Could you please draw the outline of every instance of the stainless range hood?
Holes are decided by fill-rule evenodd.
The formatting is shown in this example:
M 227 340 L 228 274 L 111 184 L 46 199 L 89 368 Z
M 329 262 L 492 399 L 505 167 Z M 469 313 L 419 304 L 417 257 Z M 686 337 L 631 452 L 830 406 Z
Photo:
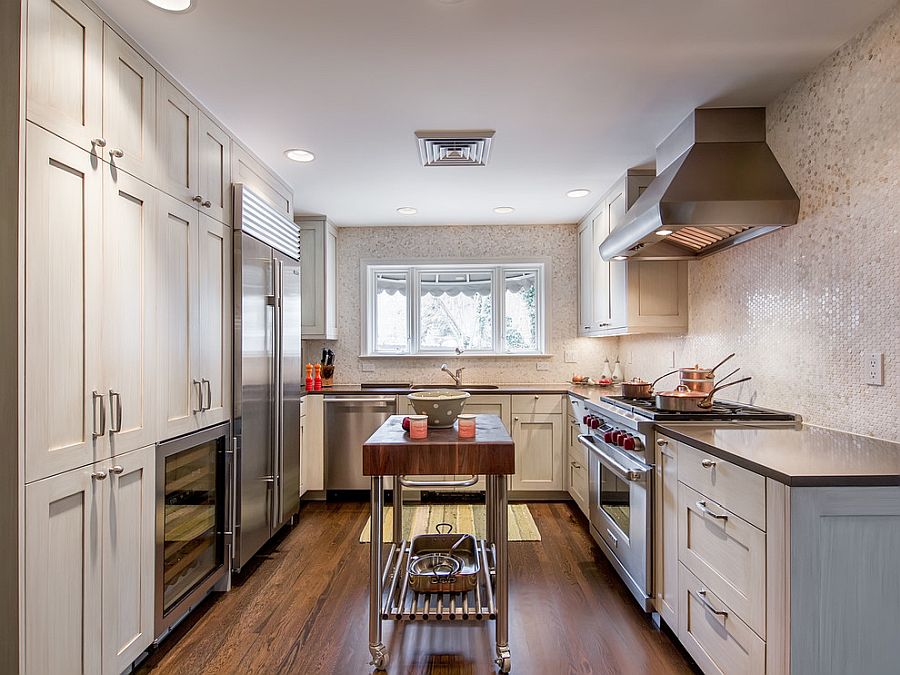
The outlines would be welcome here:
M 657 176 L 627 212 L 624 223 L 610 234 L 599 246 L 602 259 L 680 260 L 703 257 L 797 222 L 799 210 L 799 198 L 766 142 L 765 108 L 700 108 L 691 113 L 657 149 Z

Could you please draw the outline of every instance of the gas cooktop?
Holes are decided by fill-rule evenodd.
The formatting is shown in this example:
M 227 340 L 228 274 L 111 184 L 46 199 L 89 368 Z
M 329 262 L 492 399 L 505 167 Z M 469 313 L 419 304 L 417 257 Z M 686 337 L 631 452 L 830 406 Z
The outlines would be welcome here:
M 717 400 L 707 412 L 675 412 L 662 410 L 656 407 L 654 399 L 638 399 L 621 396 L 604 396 L 602 401 L 631 412 L 652 421 L 716 421 L 729 420 L 766 421 L 799 421 L 799 417 L 794 414 L 762 408 L 742 403 Z

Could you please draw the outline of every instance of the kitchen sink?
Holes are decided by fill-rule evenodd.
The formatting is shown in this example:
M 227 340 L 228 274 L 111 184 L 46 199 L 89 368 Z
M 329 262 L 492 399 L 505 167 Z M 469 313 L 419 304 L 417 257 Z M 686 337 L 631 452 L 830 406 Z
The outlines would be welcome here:
M 425 384 L 419 384 L 410 386 L 410 390 L 423 390 L 446 389 L 457 389 L 466 391 L 477 390 L 494 390 L 499 389 L 499 385 L 487 384 L 475 384 L 461 385 Z

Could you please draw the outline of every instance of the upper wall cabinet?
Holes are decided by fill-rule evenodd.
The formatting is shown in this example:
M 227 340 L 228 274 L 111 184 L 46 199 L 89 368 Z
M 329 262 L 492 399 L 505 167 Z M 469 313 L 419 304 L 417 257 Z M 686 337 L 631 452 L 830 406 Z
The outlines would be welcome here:
M 102 81 L 103 23 L 81 0 L 30 0 L 27 4 L 27 49 L 26 104 L 27 118 L 88 151 L 93 149 L 95 141 L 102 140 Z
M 293 194 L 290 187 L 269 171 L 239 144 L 235 142 L 232 147 L 232 182 L 237 183 L 242 183 L 247 185 L 266 200 L 271 206 L 289 218 L 293 218 Z
M 337 339 L 336 300 L 336 261 L 337 229 L 323 217 L 299 216 L 294 220 L 300 225 L 301 265 L 302 282 L 301 287 L 301 334 L 303 339 Z
M 232 205 L 231 186 L 231 141 L 227 133 L 201 111 L 200 118 L 198 158 L 200 210 L 221 223 L 231 224 Z
M 159 187 L 174 197 L 188 204 L 200 204 L 203 200 L 199 192 L 199 169 L 198 152 L 200 113 L 196 106 L 180 91 L 165 78 L 159 76 L 157 95 L 157 124 L 159 140 Z
M 581 223 L 578 230 L 579 296 L 579 336 L 597 336 L 687 331 L 687 263 L 683 261 L 603 261 L 599 254 L 599 246 L 609 233 L 623 224 L 626 212 L 654 178 L 651 170 L 631 170 L 610 189 L 598 205 Z
M 117 167 L 151 184 L 155 184 L 156 172 L 156 70 L 108 26 L 104 26 L 103 45 L 103 126 L 104 158 Z

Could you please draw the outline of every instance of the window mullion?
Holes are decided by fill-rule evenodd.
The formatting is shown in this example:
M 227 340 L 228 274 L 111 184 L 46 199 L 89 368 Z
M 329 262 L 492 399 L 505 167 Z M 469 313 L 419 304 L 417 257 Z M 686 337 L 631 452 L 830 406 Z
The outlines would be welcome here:
M 494 270 L 494 277 L 493 290 L 495 301 L 493 304 L 494 310 L 494 344 L 493 348 L 495 353 L 505 353 L 505 299 L 502 286 L 503 268 L 497 266 Z

